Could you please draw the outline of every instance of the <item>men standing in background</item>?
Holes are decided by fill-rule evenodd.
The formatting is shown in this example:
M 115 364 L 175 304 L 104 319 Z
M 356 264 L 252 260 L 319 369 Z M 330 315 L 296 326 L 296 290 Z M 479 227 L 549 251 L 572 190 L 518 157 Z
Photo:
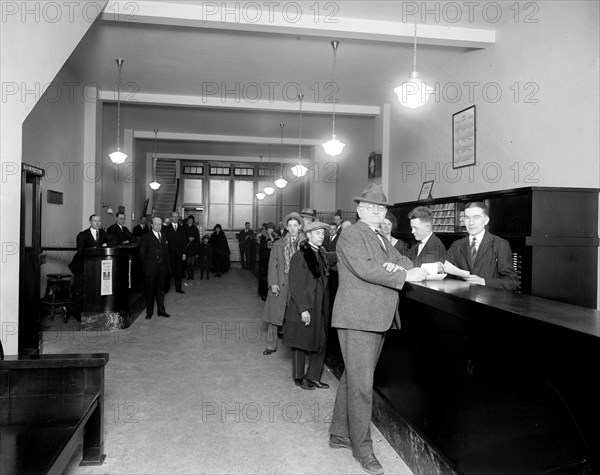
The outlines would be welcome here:
M 110 246 L 115 246 L 123 244 L 127 244 L 135 241 L 135 237 L 129 230 L 125 225 L 125 213 L 120 211 L 116 215 L 116 222 L 107 229 L 107 239 Z
M 77 321 L 81 321 L 81 314 L 83 307 L 83 285 L 84 259 L 82 253 L 83 249 L 88 248 L 106 247 L 108 245 L 106 233 L 101 227 L 101 219 L 99 215 L 94 214 L 89 217 L 89 228 L 79 233 L 76 238 L 76 244 L 77 252 L 68 266 L 73 274 L 71 289 L 72 294 L 70 307 L 65 314 L 65 323 L 67 322 L 70 315 L 74 316 Z
M 446 255 L 446 260 L 455 266 L 471 273 L 463 279 L 469 283 L 512 291 L 518 290 L 519 280 L 512 262 L 512 251 L 510 245 L 507 241 L 488 232 L 484 227 L 490 222 L 488 207 L 482 202 L 471 202 L 466 205 L 464 222 L 469 236 L 453 242 Z
M 162 232 L 166 234 L 169 247 L 169 254 L 171 261 L 171 271 L 175 284 L 176 293 L 185 293 L 182 289 L 182 261 L 186 259 L 186 240 L 185 231 L 182 224 L 179 220 L 179 213 L 175 211 L 171 213 L 171 225 L 162 225 Z M 168 292 L 170 285 L 170 276 L 166 282 L 165 292 Z
M 254 259 L 251 253 L 253 241 L 256 239 L 256 235 L 254 231 L 250 227 L 250 222 L 245 222 L 245 228 L 238 233 L 238 240 L 240 253 L 241 263 L 243 269 L 250 269 L 254 263 Z
M 417 267 L 424 263 L 428 263 L 445 262 L 446 248 L 439 238 L 432 232 L 433 218 L 433 213 L 426 207 L 422 206 L 418 206 L 411 211 L 408 215 L 410 221 L 411 231 L 418 244 L 413 246 L 407 251 L 406 255 L 413 263 Z
M 146 216 L 142 216 L 139 220 L 139 224 L 134 227 L 132 233 L 135 237 L 140 237 L 151 230 L 148 228 L 147 220 Z
M 336 326 L 345 368 L 338 387 L 330 431 L 330 448 L 349 448 L 364 470 L 372 474 L 384 474 L 383 469 L 374 454 L 370 428 L 372 413 L 374 371 L 384 342 L 386 332 L 390 329 L 397 309 L 399 298 L 398 292 L 403 286 L 405 281 L 420 281 L 425 279 L 427 272 L 420 268 L 405 270 L 399 265 L 402 257 L 389 241 L 379 234 L 379 227 L 385 216 L 389 203 L 380 185 L 370 184 L 354 201 L 358 203 L 357 212 L 360 219 L 357 223 L 344 229 L 337 243 L 339 286 L 333 311 L 332 328 Z
M 263 311 L 263 321 L 268 323 L 266 350 L 262 351 L 264 355 L 269 355 L 277 350 L 278 340 L 278 331 L 283 323 L 285 313 L 289 297 L 288 277 L 291 258 L 297 250 L 299 242 L 307 238 L 300 230 L 302 219 L 298 213 L 292 212 L 284 218 L 284 222 L 287 226 L 288 233 L 282 238 L 273 243 L 269 260 L 268 275 L 268 282 L 269 290 Z
M 165 281 L 168 277 L 170 268 L 170 262 L 167 236 L 162 230 L 162 220 L 159 216 L 152 219 L 152 231 L 143 235 L 140 247 L 140 252 L 145 280 L 146 315 L 145 319 L 149 319 L 153 316 L 154 302 L 156 300 L 158 315 L 167 318 L 171 316 L 165 311 L 164 298 Z

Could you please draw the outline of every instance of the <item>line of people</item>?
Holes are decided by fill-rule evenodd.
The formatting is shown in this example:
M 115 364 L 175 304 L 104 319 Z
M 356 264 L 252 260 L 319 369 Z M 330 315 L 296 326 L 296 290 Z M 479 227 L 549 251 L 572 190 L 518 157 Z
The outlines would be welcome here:
M 447 252 L 440 239 L 432 233 L 433 213 L 422 205 L 411 211 L 408 218 L 417 243 L 409 249 L 391 235 L 396 219 L 387 209 L 391 205 L 379 185 L 371 184 L 354 200 L 357 204 L 357 223 L 346 228 L 340 226 L 341 216 L 331 226 L 328 252 L 323 246 L 326 230 L 331 225 L 314 221 L 308 213 L 291 213 L 284 218 L 286 233 L 278 239 L 271 222 L 260 238 L 272 246 L 268 261 L 267 296 L 262 317 L 267 324 L 267 342 L 263 354 L 268 356 L 277 351 L 278 334 L 282 332 L 282 342 L 292 348 L 292 377 L 295 384 L 304 390 L 325 389 L 329 386 L 320 380 L 324 364 L 330 314 L 329 299 L 334 300 L 330 326 L 336 329 L 345 368 L 338 387 L 330 431 L 329 447 L 350 449 L 364 471 L 373 474 L 383 474 L 384 470 L 374 454 L 370 429 L 372 412 L 374 372 L 387 332 L 395 322 L 398 329 L 402 326 L 398 314 L 399 293 L 405 282 L 417 282 L 425 280 L 429 274 L 421 264 L 436 264 L 441 273 L 451 264 L 465 271 L 464 280 L 471 284 L 512 291 L 519 287 L 518 277 L 512 265 L 512 252 L 508 242 L 485 231 L 490 219 L 487 206 L 480 202 L 468 203 L 465 208 L 465 224 L 469 236 L 455 241 Z M 337 292 L 330 292 L 334 274 L 339 280 Z

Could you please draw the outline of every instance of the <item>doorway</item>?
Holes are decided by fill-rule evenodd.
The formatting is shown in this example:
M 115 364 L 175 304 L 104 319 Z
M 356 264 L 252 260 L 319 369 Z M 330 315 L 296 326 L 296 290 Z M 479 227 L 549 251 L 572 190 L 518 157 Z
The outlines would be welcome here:
M 44 175 L 44 170 L 22 163 L 21 181 L 21 212 L 19 290 L 19 332 L 18 351 L 19 355 L 36 354 L 40 352 L 41 337 L 40 330 L 40 282 L 42 258 L 41 251 L 41 215 L 42 193 L 41 180 Z

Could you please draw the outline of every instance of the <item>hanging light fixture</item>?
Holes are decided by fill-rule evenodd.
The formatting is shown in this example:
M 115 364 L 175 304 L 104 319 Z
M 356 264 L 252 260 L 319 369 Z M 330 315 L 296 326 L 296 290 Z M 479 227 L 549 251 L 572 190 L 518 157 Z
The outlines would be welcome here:
M 280 157 L 281 164 L 280 162 L 281 170 L 281 176 L 276 181 L 275 179 L 275 184 L 278 188 L 282 189 L 283 188 L 287 185 L 287 181 L 284 179 L 283 174 L 283 129 L 285 125 L 284 123 L 280 123 L 281 135 Z
M 332 82 L 334 86 L 333 106 L 332 125 L 332 138 L 328 141 L 322 144 L 323 147 L 326 153 L 331 156 L 336 156 L 340 154 L 346 145 L 340 141 L 336 138 L 335 131 L 335 110 L 336 98 L 335 94 L 336 80 L 336 58 L 339 41 L 335 40 L 331 42 L 334 53 L 333 69 L 332 78 Z
M 271 195 L 274 193 L 275 189 L 269 185 L 270 186 L 265 187 L 264 190 L 263 190 L 266 195 Z M 271 151 L 270 153 L 271 148 L 271 144 L 269 144 L 269 151 L 268 162 L 270 165 L 270 159 Z
M 126 160 L 127 156 L 126 154 L 120 151 L 120 94 L 121 72 L 122 66 L 125 60 L 118 58 L 116 60 L 118 67 L 117 99 L 117 151 L 113 152 L 109 156 L 112 162 L 116 164 L 122 164 Z
M 299 159 L 298 164 L 291 168 L 293 174 L 297 177 L 303 177 L 306 173 L 309 170 L 301 164 L 301 154 L 302 132 L 302 105 L 303 95 L 298 95 L 300 106 L 300 115 L 299 138 Z
M 410 108 L 417 108 L 426 104 L 430 96 L 434 89 L 428 85 L 419 78 L 419 74 L 416 70 L 417 32 L 417 26 L 415 22 L 414 31 L 413 64 L 413 70 L 409 75 L 409 80 L 403 83 L 394 89 L 394 91 L 398 96 L 401 105 Z
M 159 189 L 161 185 L 156 179 L 156 174 L 157 152 L 157 137 L 158 129 L 154 129 L 155 137 L 154 146 L 153 167 L 153 181 L 148 185 L 150 186 L 152 190 L 157 190 Z
M 262 200 L 264 199 L 266 195 L 264 192 L 260 191 L 255 195 L 258 200 Z M 260 163 L 262 166 L 262 162 L 263 156 L 261 153 L 260 158 Z M 260 170 L 260 165 L 259 168 Z

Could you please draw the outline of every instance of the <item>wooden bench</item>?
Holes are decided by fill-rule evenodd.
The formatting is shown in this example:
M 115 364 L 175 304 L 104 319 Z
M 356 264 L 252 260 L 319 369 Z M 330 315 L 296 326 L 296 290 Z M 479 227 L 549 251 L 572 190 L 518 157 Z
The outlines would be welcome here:
M 105 457 L 103 450 L 104 416 L 104 368 L 110 357 L 105 353 L 92 354 L 68 354 L 21 356 L 8 356 L 0 361 L 0 474 L 59 474 L 63 472 L 81 443 L 83 443 L 83 455 L 80 465 L 101 465 Z

